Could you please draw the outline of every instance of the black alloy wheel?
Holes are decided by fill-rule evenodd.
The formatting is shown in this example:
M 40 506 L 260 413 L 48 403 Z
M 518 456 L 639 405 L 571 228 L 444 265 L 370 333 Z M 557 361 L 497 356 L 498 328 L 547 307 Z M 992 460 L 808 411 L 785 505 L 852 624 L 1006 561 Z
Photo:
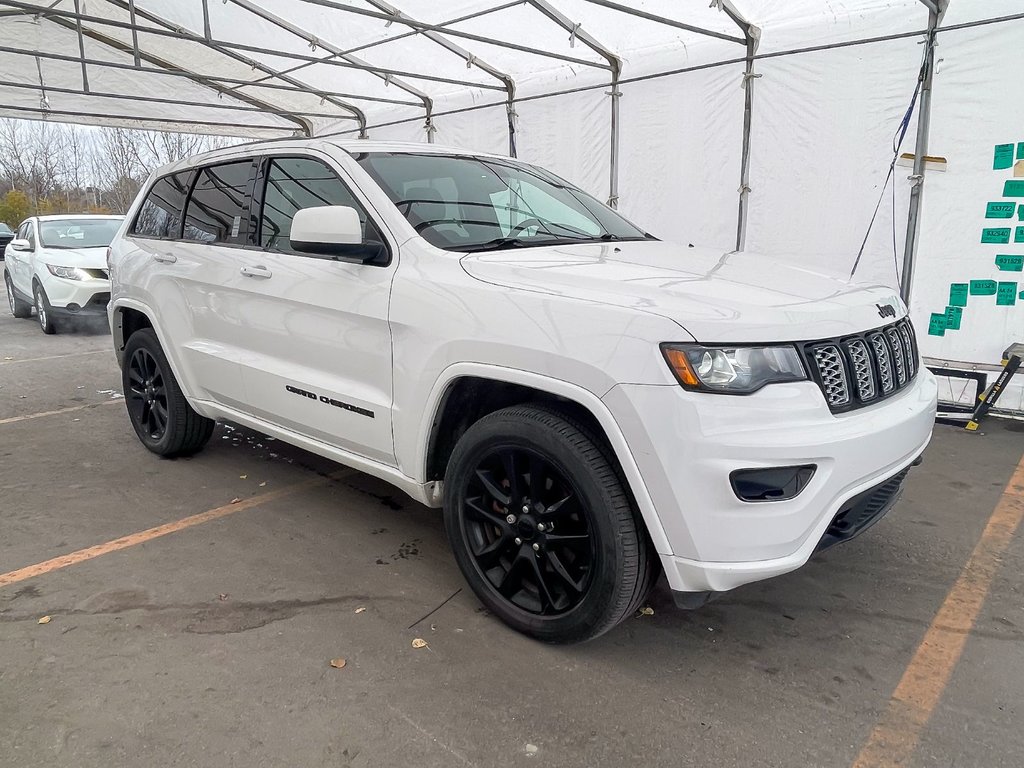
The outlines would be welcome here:
M 203 417 L 192 408 L 181 389 L 155 333 L 151 328 L 143 328 L 132 334 L 125 346 L 122 367 L 122 385 L 129 417 L 133 427 L 141 442 L 152 452 L 168 458 L 191 455 L 201 449 L 209 440 L 215 425 L 214 420 Z
M 479 418 L 458 440 L 446 469 L 443 491 L 445 529 L 459 568 L 477 597 L 493 614 L 518 631 L 545 642 L 570 643 L 594 639 L 637 611 L 657 576 L 659 563 L 608 446 L 585 425 L 554 404 L 526 404 L 508 407 Z
M 168 421 L 168 403 L 163 374 L 155 358 L 147 349 L 137 348 L 127 362 L 127 378 L 130 386 L 126 393 L 128 409 L 134 423 L 140 426 L 146 437 L 155 442 L 159 442 L 166 432 Z
M 464 499 L 461 518 L 462 534 L 480 573 L 500 595 L 526 612 L 544 616 L 562 615 L 578 605 L 586 593 L 597 556 L 586 509 L 579 493 L 561 471 L 534 450 L 503 445 L 482 457 L 470 479 Z

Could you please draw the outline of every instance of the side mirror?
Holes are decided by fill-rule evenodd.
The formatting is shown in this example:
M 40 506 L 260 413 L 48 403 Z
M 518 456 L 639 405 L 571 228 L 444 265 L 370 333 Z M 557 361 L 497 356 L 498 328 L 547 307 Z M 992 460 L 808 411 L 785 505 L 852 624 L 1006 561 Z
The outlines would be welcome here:
M 26 239 L 18 238 L 12 240 L 9 244 L 12 250 L 19 251 L 31 251 L 32 249 L 30 241 Z
M 296 251 L 354 263 L 374 263 L 386 258 L 386 251 L 382 243 L 364 240 L 362 224 L 358 213 L 354 208 L 346 206 L 318 206 L 299 210 L 293 218 L 290 234 L 290 245 Z

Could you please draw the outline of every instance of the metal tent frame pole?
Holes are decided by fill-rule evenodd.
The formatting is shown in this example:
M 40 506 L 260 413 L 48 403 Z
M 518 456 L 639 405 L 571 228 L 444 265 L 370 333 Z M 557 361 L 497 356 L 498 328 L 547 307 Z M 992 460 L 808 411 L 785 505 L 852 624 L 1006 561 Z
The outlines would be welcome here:
M 745 247 L 749 213 L 750 179 L 750 166 L 753 96 L 753 81 L 762 76 L 754 71 L 755 59 L 762 31 L 746 19 L 729 0 L 718 0 L 714 4 L 730 18 L 740 29 L 744 35 L 743 42 L 746 48 L 745 67 L 743 76 L 744 104 L 739 195 L 737 218 L 737 230 L 735 250 L 742 251 Z
M 925 177 L 924 172 L 929 140 L 931 111 L 931 101 L 935 59 L 936 34 L 939 22 L 950 0 L 938 0 L 938 4 L 929 0 L 921 0 L 929 9 L 928 31 L 926 35 L 924 60 L 913 169 L 906 236 L 900 285 L 900 291 L 903 301 L 909 306 L 920 225 L 920 215 Z

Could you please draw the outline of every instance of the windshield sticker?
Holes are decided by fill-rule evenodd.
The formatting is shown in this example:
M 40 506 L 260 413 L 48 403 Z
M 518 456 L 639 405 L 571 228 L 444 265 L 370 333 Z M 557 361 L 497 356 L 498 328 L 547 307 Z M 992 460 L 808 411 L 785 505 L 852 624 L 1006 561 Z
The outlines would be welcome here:
M 1013 202 L 996 202 L 987 202 L 985 218 L 990 219 L 1012 219 L 1017 208 L 1017 204 Z
M 998 285 L 998 291 L 996 301 L 996 305 L 1012 306 L 1016 304 L 1017 294 L 1017 282 L 1000 282 Z
M 1014 241 L 1019 243 L 1024 242 L 1024 226 L 1020 226 L 1015 228 Z
M 950 295 L 948 304 L 952 306 L 964 307 L 967 306 L 968 296 L 968 283 L 955 283 L 950 285 Z
M 1024 271 L 1024 255 L 1012 255 L 1000 254 L 995 257 L 995 264 L 1000 271 L 1006 271 L 1019 272 Z
M 931 313 L 928 331 L 928 335 L 940 336 L 944 336 L 946 328 L 946 315 L 943 313 Z

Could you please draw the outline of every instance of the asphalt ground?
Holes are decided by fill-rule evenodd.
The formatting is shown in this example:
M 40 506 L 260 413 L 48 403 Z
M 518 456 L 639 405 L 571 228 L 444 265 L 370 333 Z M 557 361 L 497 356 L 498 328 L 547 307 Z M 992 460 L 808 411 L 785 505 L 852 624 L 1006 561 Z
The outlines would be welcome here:
M 383 483 L 240 427 L 220 423 L 208 448 L 190 460 L 160 460 L 138 444 L 124 411 L 119 374 L 105 327 L 49 337 L 5 312 L 0 318 L 0 766 L 290 766 L 914 766 L 1020 767 L 1024 757 L 1024 534 L 1017 526 L 1024 503 L 1023 424 L 989 420 L 980 436 L 941 426 L 896 509 L 864 535 L 815 558 L 794 574 L 736 590 L 695 613 L 676 611 L 663 582 L 650 598 L 651 615 L 639 615 L 596 641 L 572 647 L 549 647 L 515 634 L 483 610 L 464 584 L 447 548 L 440 517 Z

